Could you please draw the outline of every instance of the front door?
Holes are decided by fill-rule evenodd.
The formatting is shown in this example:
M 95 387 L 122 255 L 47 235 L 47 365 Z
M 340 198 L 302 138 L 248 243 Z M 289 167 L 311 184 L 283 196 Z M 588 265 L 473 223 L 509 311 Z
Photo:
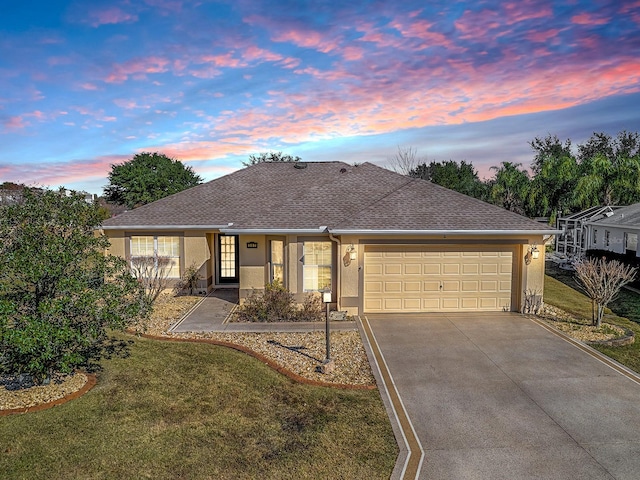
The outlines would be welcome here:
M 220 234 L 218 237 L 218 279 L 220 284 L 231 283 L 239 283 L 239 270 L 238 266 L 239 262 L 238 235 L 226 235 Z

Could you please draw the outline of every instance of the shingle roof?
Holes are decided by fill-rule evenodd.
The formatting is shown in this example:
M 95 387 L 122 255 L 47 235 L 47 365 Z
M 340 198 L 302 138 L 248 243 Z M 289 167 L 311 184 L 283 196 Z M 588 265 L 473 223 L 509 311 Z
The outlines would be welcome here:
M 595 225 L 614 226 L 624 228 L 640 229 L 640 203 L 636 203 L 628 206 L 619 208 L 615 210 L 612 216 L 597 221 L 591 222 Z
M 332 230 L 449 231 L 549 231 L 549 227 L 500 208 L 422 180 L 401 175 L 369 163 L 354 166 L 341 162 L 307 162 L 300 164 L 278 162 L 257 164 L 127 212 L 104 222 L 104 228 L 119 229 L 150 227 L 218 227 L 232 225 L 232 230 L 283 230 L 328 228 Z

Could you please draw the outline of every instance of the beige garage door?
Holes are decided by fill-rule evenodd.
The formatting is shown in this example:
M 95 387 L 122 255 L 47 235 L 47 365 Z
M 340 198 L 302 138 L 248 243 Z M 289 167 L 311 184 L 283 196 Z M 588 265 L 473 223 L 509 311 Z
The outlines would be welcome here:
M 364 256 L 364 311 L 368 313 L 397 312 L 479 311 L 496 311 L 511 310 L 513 252 L 507 246 L 501 251 L 476 249 L 472 251 L 465 247 L 437 250 L 432 247 L 417 246 L 392 247 L 388 246 L 366 246 Z

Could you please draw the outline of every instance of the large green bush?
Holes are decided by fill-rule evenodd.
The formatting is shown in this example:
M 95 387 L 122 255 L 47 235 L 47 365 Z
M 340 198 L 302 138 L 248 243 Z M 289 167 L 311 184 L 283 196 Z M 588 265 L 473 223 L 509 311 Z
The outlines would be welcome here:
M 122 351 L 122 343 L 110 336 L 109 329 L 122 330 L 146 311 L 147 305 L 142 296 L 140 285 L 131 275 L 124 260 L 104 253 L 110 244 L 105 236 L 96 234 L 95 229 L 100 223 L 99 206 L 86 203 L 81 195 L 65 195 L 62 191 L 33 192 L 25 189 L 24 200 L 21 204 L 2 207 L 0 214 L 0 374 L 7 376 L 26 374 L 38 383 L 59 373 L 69 373 L 79 368 L 96 368 L 101 357 L 115 351 Z

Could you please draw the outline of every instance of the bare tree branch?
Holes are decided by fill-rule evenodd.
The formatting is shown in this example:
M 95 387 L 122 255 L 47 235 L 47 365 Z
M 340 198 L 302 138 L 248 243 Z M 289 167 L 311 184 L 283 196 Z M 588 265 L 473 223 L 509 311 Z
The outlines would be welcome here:
M 637 272 L 637 268 L 632 267 L 615 260 L 609 261 L 603 258 L 598 260 L 594 259 L 583 260 L 575 265 L 576 279 L 581 286 L 592 301 L 592 322 L 594 326 L 600 327 L 605 308 L 616 296 L 623 286 L 633 281 Z
M 420 163 L 426 162 L 426 156 L 423 160 L 417 156 L 417 149 L 413 147 L 403 147 L 398 145 L 396 154 L 388 159 L 391 170 L 404 175 L 409 175 L 411 171 L 415 169 Z
M 145 298 L 149 305 L 152 305 L 162 291 L 166 289 L 168 285 L 168 277 L 170 273 L 173 260 L 167 257 L 141 256 L 136 256 L 129 259 L 130 268 L 132 274 L 144 288 Z

